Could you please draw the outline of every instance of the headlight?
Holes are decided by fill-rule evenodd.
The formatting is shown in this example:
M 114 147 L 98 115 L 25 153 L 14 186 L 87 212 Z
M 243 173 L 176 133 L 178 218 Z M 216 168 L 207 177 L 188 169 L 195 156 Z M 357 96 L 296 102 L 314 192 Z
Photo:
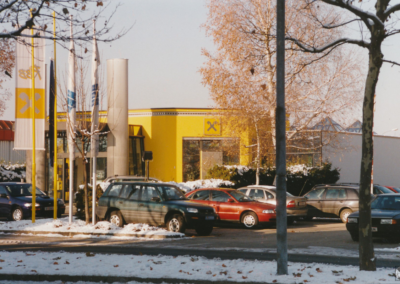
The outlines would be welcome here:
M 396 224 L 396 220 L 392 219 L 381 219 L 380 225 L 381 224 Z
M 198 213 L 198 209 L 194 208 L 187 208 L 187 211 L 191 213 Z
M 358 219 L 356 218 L 347 218 L 347 223 L 358 223 Z
M 24 206 L 27 207 L 31 207 L 32 205 L 32 203 L 25 203 Z M 39 207 L 41 205 L 37 203 L 36 202 L 35 207 Z
M 275 213 L 274 210 L 263 210 L 262 213 L 270 214 L 274 214 Z

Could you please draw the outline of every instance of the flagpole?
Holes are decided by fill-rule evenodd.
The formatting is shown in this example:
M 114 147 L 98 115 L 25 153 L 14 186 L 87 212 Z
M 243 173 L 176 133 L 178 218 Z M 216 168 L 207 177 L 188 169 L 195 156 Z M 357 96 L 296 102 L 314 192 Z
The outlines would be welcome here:
M 32 48 L 31 47 L 32 53 L 31 51 L 32 56 L 31 77 L 32 85 L 31 94 L 32 106 L 31 110 L 32 116 L 32 207 L 31 205 L 32 211 L 32 223 L 35 223 L 35 219 L 36 193 L 36 181 L 35 177 L 36 173 L 36 167 L 35 152 L 36 148 L 35 127 L 35 84 L 34 61 L 34 39 L 33 34 L 34 36 L 33 25 L 31 28 L 31 36 L 32 36 L 31 40 Z M 30 14 L 32 18 L 32 9 L 30 9 Z
M 58 199 L 57 176 L 57 92 L 56 61 L 56 30 L 55 13 L 53 10 L 53 24 L 54 46 L 54 98 L 54 156 L 53 177 L 53 186 L 54 208 L 54 219 L 57 219 L 57 203 Z

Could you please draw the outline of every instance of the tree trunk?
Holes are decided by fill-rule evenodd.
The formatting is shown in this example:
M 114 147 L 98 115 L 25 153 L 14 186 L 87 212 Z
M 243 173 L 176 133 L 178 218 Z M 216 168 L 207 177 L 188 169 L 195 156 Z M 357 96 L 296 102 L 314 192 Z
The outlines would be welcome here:
M 371 46 L 369 52 L 369 66 L 365 89 L 363 108 L 362 142 L 362 154 L 360 178 L 359 207 L 360 216 L 359 221 L 359 260 L 360 270 L 372 271 L 376 271 L 376 260 L 374 255 L 374 251 L 372 239 L 371 222 L 371 177 L 373 154 L 373 138 L 372 134 L 373 130 L 374 108 L 374 100 L 375 92 L 383 56 L 380 49 L 381 41 L 371 36 Z
M 260 141 L 260 137 L 258 125 L 258 122 L 255 123 L 255 124 L 257 140 L 257 149 L 256 166 L 256 185 L 259 185 L 260 167 L 260 154 L 261 150 L 260 148 L 261 146 Z
M 88 181 L 87 176 L 88 178 L 87 169 L 87 164 L 86 159 L 83 159 L 84 163 L 84 194 L 85 212 L 85 216 L 86 224 L 89 224 L 90 220 L 89 212 L 89 208 L 88 191 Z

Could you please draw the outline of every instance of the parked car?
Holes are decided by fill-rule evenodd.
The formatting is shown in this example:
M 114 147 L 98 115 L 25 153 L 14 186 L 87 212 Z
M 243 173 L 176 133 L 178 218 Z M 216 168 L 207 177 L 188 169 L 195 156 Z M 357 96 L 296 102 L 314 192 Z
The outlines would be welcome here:
M 212 232 L 214 222 L 217 216 L 213 208 L 205 205 L 201 205 L 187 199 L 177 187 L 170 184 L 147 182 L 122 182 L 115 182 L 109 185 L 104 194 L 100 197 L 96 211 L 96 214 L 100 220 L 108 220 L 121 228 L 124 223 L 145 223 L 158 226 L 165 225 L 169 231 L 184 233 L 186 228 L 194 228 L 199 235 L 208 235 Z
M 15 182 L 0 182 L 0 217 L 6 217 L 11 220 L 19 221 L 26 218 L 31 218 L 32 214 L 32 184 Z M 40 217 L 53 217 L 54 211 L 54 199 L 48 196 L 39 189 L 36 188 L 35 216 Z M 60 199 L 57 200 L 57 217 L 59 218 L 65 211 L 65 203 Z
M 311 219 L 314 217 L 339 217 L 345 223 L 347 222 L 347 218 L 351 213 L 359 210 L 359 185 L 355 183 L 343 183 L 339 184 L 316 185 L 307 193 L 303 196 L 307 199 L 308 210 L 306 219 Z M 388 188 L 378 185 L 373 185 L 373 194 L 387 194 L 392 192 Z
M 384 186 L 389 189 L 395 193 L 400 193 L 400 188 L 391 186 Z
M 371 204 L 372 236 L 375 237 L 380 237 L 398 241 L 400 238 L 400 195 L 395 193 L 389 194 L 379 195 L 373 200 Z M 358 241 L 359 237 L 359 224 L 358 226 L 359 218 L 359 212 L 354 212 L 348 216 L 346 227 L 354 241 Z
M 270 204 L 276 206 L 276 186 L 260 185 L 251 185 L 237 189 L 253 199 L 259 202 Z M 295 196 L 287 192 L 286 197 L 288 223 L 293 223 L 293 221 L 302 217 L 306 217 L 308 210 L 305 197 L 301 197 Z
M 218 215 L 218 221 L 241 223 L 247 228 L 253 228 L 260 224 L 267 225 L 276 224 L 276 217 L 275 206 L 258 202 L 252 199 L 240 191 L 234 189 L 216 188 L 203 188 L 187 193 L 186 196 L 190 199 L 194 201 L 205 205 L 209 205 L 213 207 Z

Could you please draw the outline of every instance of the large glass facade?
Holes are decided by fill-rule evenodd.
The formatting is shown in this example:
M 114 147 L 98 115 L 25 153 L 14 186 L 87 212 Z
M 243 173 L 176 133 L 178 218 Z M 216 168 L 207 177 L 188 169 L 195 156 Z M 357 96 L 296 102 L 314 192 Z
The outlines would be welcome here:
M 206 178 L 209 169 L 216 165 L 226 165 L 239 164 L 240 155 L 239 140 L 237 139 L 194 139 L 183 139 L 183 181 L 188 181 L 202 178 Z

